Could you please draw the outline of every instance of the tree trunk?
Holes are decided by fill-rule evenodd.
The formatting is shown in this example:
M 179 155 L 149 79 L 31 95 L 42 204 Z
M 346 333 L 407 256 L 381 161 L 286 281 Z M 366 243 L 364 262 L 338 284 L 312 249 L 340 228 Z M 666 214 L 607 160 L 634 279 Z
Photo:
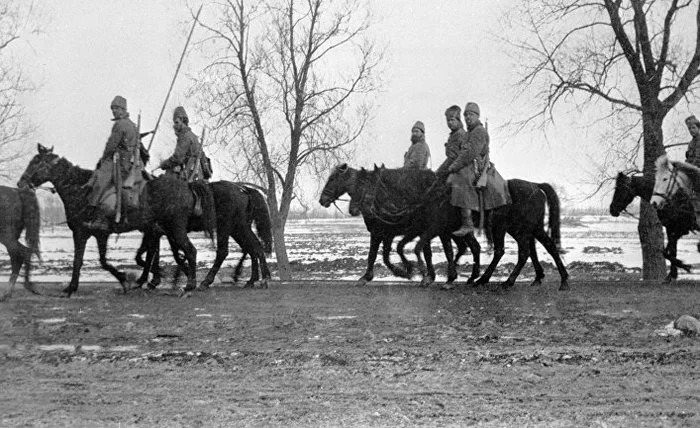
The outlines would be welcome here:
M 665 278 L 666 274 L 666 264 L 663 255 L 664 239 L 663 230 L 655 209 L 647 202 L 642 199 L 640 207 L 640 219 L 638 225 L 638 230 L 642 251 L 642 268 L 643 280 L 661 280 Z
M 666 264 L 663 256 L 664 238 L 662 227 L 655 210 L 649 203 L 642 201 L 640 205 L 640 219 L 638 225 L 638 230 L 642 251 L 642 272 L 644 280 L 663 280 L 666 275 Z M 644 165 L 643 170 L 645 179 L 653 181 L 655 172 L 655 160 L 664 153 L 662 124 L 663 120 L 663 115 L 659 113 L 659 106 L 645 106 L 643 116 L 644 148 Z
M 288 281 L 292 279 L 291 270 L 286 249 L 285 237 L 284 232 L 284 227 L 278 226 L 278 222 L 275 221 L 272 228 L 273 239 L 275 244 L 274 246 L 277 262 L 277 267 L 280 280 L 284 281 Z

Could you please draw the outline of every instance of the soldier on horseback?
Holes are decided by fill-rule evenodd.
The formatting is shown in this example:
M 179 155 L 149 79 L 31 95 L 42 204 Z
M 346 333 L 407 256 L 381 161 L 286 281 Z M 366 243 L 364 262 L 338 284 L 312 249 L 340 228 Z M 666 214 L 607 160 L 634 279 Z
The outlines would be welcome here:
M 685 122 L 692 139 L 688 144 L 688 148 L 686 152 L 686 162 L 694 165 L 700 167 L 700 121 L 693 114 L 685 119 Z
M 404 155 L 404 168 L 422 169 L 426 169 L 430 156 L 430 151 L 425 139 L 425 127 L 422 121 L 417 121 L 412 128 L 411 133 L 411 145 L 408 150 Z
M 170 157 L 162 161 L 159 167 L 167 172 L 166 174 L 175 176 L 181 179 L 189 182 L 201 180 L 208 180 L 211 176 L 211 169 L 208 159 L 202 152 L 202 146 L 199 141 L 198 137 L 194 134 L 189 126 L 189 119 L 185 110 L 181 105 L 175 108 L 173 115 L 173 127 L 177 139 L 175 151 Z
M 129 117 L 127 109 L 127 102 L 124 97 L 117 95 L 110 104 L 114 123 L 103 153 L 91 178 L 83 187 L 90 188 L 90 193 L 88 199 L 88 209 L 87 216 L 90 220 L 84 224 L 87 228 L 109 231 L 109 225 L 106 211 L 97 208 L 108 190 L 115 187 L 119 188 L 130 173 L 134 159 L 135 150 L 139 145 L 140 140 L 137 127 Z
M 463 130 L 460 133 L 461 122 L 456 123 L 454 117 L 454 109 L 450 115 L 446 112 L 448 126 L 453 131 L 450 137 L 460 141 L 459 152 L 457 156 L 446 169 L 450 174 L 447 181 L 452 187 L 451 204 L 460 208 L 462 213 L 462 226 L 453 234 L 457 236 L 464 236 L 474 231 L 474 225 L 472 219 L 472 211 L 477 210 L 482 212 L 511 203 L 506 182 L 495 169 L 489 158 L 489 136 L 487 130 L 479 120 L 480 112 L 479 106 L 473 102 L 467 102 L 464 111 L 464 116 L 467 127 L 466 137 Z

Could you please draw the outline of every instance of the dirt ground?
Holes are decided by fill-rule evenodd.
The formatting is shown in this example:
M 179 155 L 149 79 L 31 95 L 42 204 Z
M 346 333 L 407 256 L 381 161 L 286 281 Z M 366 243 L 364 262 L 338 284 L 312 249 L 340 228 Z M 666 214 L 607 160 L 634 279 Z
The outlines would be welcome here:
M 418 288 L 415 283 L 375 283 L 363 289 L 341 281 L 272 282 L 269 289 L 244 289 L 228 284 L 178 299 L 170 289 L 119 294 L 116 284 L 83 284 L 75 298 L 63 299 L 32 295 L 22 289 L 0 307 L 0 426 L 394 426 L 696 426 L 700 425 L 700 339 L 692 337 L 663 337 L 653 333 L 681 314 L 700 315 L 700 291 L 695 283 L 645 284 L 635 281 L 572 281 L 572 291 L 559 293 L 552 274 L 541 288 L 530 288 L 524 281 L 508 292 L 462 287 L 450 292 Z

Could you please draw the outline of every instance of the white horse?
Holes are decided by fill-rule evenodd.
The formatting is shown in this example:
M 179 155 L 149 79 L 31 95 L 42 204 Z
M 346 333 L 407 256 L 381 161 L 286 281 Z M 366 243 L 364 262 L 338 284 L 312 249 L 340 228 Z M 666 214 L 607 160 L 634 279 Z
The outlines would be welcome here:
M 679 189 L 683 189 L 690 198 L 692 204 L 696 215 L 696 221 L 700 219 L 700 186 L 700 168 L 688 163 L 679 161 L 672 161 L 666 155 L 662 155 L 655 162 L 656 167 L 655 182 L 652 196 L 650 200 L 651 205 L 656 209 L 660 209 L 677 193 Z

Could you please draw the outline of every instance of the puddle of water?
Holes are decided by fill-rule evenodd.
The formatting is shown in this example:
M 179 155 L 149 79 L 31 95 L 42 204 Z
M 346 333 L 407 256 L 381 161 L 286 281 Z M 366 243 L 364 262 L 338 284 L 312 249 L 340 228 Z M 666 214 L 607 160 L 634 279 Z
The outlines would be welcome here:
M 126 345 L 124 346 L 116 346 L 109 348 L 110 351 L 121 352 L 131 352 L 139 350 L 137 345 Z
M 39 322 L 49 324 L 53 324 L 66 322 L 66 318 L 51 318 L 47 319 L 42 319 L 38 320 Z
M 131 317 L 136 318 L 145 318 L 145 315 L 137 314 L 130 314 L 127 316 Z
M 352 319 L 356 318 L 356 316 L 346 315 L 339 315 L 337 316 L 316 316 L 315 318 L 318 320 L 335 320 Z
M 66 351 L 73 352 L 77 349 L 74 345 L 60 344 L 56 344 L 52 345 L 39 345 L 38 348 L 39 349 L 43 351 Z
M 102 346 L 96 345 L 82 345 L 81 347 L 80 345 L 80 350 L 86 352 L 93 352 L 102 350 Z
M 210 314 L 197 314 L 196 317 L 212 317 L 212 315 Z

